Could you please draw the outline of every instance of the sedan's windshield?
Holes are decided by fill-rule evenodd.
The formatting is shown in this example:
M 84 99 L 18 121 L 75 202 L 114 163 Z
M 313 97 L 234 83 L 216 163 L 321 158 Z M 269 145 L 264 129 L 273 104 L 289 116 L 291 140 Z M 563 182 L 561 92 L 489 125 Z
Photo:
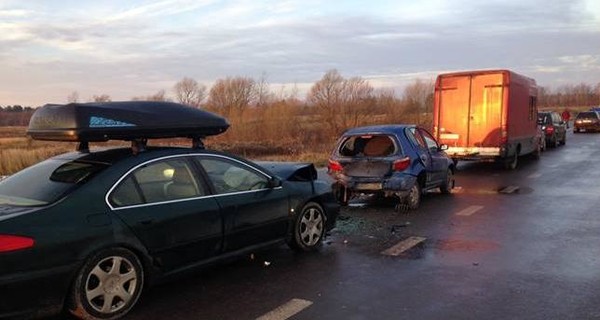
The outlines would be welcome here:
M 0 182 L 0 205 L 27 206 L 38 206 L 51 203 L 59 199 L 77 186 L 89 180 L 92 176 L 106 167 L 104 164 L 58 160 L 50 159 L 23 170 L 5 179 Z

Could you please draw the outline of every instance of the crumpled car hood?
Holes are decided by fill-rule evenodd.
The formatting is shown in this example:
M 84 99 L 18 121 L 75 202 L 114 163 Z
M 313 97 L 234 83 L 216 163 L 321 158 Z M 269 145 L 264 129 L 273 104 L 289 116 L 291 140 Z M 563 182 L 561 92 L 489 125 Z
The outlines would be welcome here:
M 267 169 L 276 175 L 280 178 L 284 180 L 291 181 L 312 181 L 316 180 L 318 175 L 315 166 L 311 163 L 282 162 L 258 162 L 256 163 Z

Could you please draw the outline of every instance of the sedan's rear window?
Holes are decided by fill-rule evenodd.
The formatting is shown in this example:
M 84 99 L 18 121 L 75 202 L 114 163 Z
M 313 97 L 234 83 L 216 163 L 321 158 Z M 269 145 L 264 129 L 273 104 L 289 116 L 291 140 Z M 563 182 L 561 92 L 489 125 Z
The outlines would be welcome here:
M 352 157 L 358 156 L 373 157 L 383 157 L 390 156 L 396 153 L 396 145 L 391 137 L 386 135 L 361 135 L 359 136 L 352 136 L 345 138 L 340 147 L 339 152 L 341 156 Z
M 77 186 L 82 184 L 89 180 L 95 174 L 107 167 L 107 165 L 103 164 L 74 161 L 67 161 L 50 159 L 23 170 L 15 174 L 0 182 L 0 204 L 6 204 L 16 206 L 36 206 L 45 205 L 56 201 Z
M 598 117 L 597 113 L 595 112 L 582 112 L 577 115 L 577 119 L 597 119 Z

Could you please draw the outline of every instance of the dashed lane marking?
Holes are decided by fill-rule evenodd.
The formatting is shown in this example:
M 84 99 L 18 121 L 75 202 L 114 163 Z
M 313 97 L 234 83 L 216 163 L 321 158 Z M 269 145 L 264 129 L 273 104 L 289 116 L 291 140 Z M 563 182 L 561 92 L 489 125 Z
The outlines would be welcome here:
M 531 179 L 535 179 L 540 177 L 543 175 L 540 173 L 536 173 L 529 175 L 528 178 Z
M 288 319 L 296 314 L 309 307 L 313 302 L 307 300 L 299 299 L 292 299 L 286 303 L 267 313 L 257 318 L 256 320 L 283 320 Z
M 386 255 L 393 256 L 397 256 L 426 240 L 427 239 L 423 237 L 413 236 L 401 241 L 395 245 L 381 252 L 381 254 Z
M 469 207 L 468 207 L 456 213 L 455 215 L 462 216 L 469 216 L 484 208 L 484 206 L 478 205 L 474 205 Z
M 518 186 L 508 186 L 498 191 L 499 193 L 508 194 L 512 194 L 518 191 L 519 191 L 520 187 Z

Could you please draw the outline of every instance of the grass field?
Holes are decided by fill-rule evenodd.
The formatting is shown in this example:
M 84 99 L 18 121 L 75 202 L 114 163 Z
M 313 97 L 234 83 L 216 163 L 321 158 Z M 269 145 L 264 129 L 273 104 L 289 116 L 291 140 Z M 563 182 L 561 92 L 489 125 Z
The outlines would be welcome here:
M 308 162 L 312 162 L 319 166 L 326 165 L 331 145 L 327 143 L 308 147 L 290 140 L 286 140 L 259 142 L 233 142 L 227 137 L 210 137 L 205 140 L 207 148 L 236 154 L 249 159 L 258 160 Z M 76 151 L 77 143 L 44 141 L 33 140 L 26 135 L 26 127 L 0 127 L 0 176 L 9 175 L 41 161 L 62 153 Z M 148 145 L 177 146 L 189 147 L 191 143 L 188 139 L 160 139 L 148 141 Z M 112 141 L 105 143 L 90 143 L 91 150 L 116 146 L 130 146 L 127 142 Z
M 253 115 L 230 119 L 233 123 L 226 133 L 205 139 L 206 148 L 232 153 L 249 159 L 260 160 L 305 162 L 311 162 L 318 166 L 325 166 L 336 137 L 327 130 L 327 126 L 313 117 L 305 116 L 298 116 L 295 121 L 282 119 L 281 112 L 275 116 Z M 11 174 L 46 159 L 59 154 L 76 150 L 77 143 L 39 141 L 33 140 L 26 135 L 26 127 L 0 127 L 0 176 Z M 187 139 L 165 139 L 163 140 L 151 140 L 148 145 L 184 146 L 189 147 L 192 143 Z M 363 125 L 393 122 L 384 117 L 370 116 Z M 89 146 L 93 149 L 119 145 L 128 146 L 126 142 L 111 142 L 105 143 L 93 143 Z M 580 111 L 588 110 L 589 106 L 579 108 L 570 108 L 573 117 Z M 421 124 L 427 126 L 431 121 L 431 114 L 422 118 Z M 414 119 L 408 118 L 401 122 L 412 123 Z M 562 112 L 563 108 L 553 108 L 554 111 Z

